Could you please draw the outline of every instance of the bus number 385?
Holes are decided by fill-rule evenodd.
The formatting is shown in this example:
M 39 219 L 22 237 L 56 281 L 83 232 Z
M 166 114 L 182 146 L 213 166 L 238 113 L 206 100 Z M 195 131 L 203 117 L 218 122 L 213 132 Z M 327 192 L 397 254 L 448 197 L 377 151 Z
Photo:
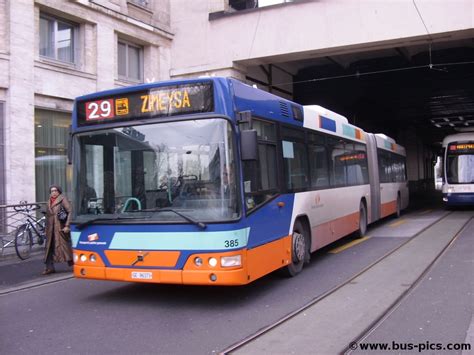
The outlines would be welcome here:
M 238 247 L 239 245 L 238 239 L 233 239 L 235 240 L 225 240 L 224 244 L 225 246 L 225 248 L 229 248 Z

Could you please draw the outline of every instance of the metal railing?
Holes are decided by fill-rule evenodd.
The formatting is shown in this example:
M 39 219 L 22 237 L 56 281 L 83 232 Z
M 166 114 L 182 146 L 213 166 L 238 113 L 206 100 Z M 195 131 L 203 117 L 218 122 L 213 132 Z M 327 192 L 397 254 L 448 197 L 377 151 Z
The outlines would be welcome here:
M 22 201 L 18 204 L 8 205 L 0 205 L 0 238 L 1 256 L 12 248 L 11 250 L 13 250 L 15 246 L 15 237 L 19 226 L 25 223 L 26 219 L 26 214 L 29 214 L 34 217 L 37 218 L 40 211 L 40 207 L 45 207 L 47 202 L 36 202 L 30 203 L 26 201 Z

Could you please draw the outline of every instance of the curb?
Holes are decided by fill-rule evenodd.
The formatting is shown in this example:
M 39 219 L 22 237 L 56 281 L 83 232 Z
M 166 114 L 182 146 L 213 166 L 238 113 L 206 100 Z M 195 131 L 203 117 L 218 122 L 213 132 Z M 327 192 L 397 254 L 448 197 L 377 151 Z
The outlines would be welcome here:
M 50 276 L 46 279 L 35 280 L 26 282 L 22 284 L 15 286 L 6 288 L 2 290 L 0 288 L 0 296 L 6 295 L 11 293 L 18 292 L 24 290 L 38 287 L 49 284 L 55 283 L 74 278 L 71 271 L 64 275 Z
M 41 246 L 40 248 L 33 248 L 30 254 L 30 257 L 24 260 L 20 259 L 13 248 L 7 252 L 5 251 L 10 248 L 8 248 L 4 249 L 4 251 L 0 256 L 0 265 L 5 262 L 10 262 L 8 261 L 14 260 L 19 262 L 23 261 L 27 261 L 38 255 L 39 255 L 43 254 L 44 250 Z

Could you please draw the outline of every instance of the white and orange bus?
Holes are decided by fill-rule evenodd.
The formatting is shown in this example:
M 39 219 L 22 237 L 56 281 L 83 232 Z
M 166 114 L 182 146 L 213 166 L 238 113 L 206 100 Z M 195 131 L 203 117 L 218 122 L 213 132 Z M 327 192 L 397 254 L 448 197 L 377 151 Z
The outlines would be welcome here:
M 249 283 L 275 270 L 284 269 L 290 275 L 297 275 L 315 250 L 353 232 L 364 235 L 368 224 L 391 214 L 399 215 L 408 202 L 404 148 L 385 135 L 367 133 L 351 124 L 344 117 L 318 106 L 303 106 L 229 78 L 214 77 L 153 83 L 92 94 L 76 99 L 73 116 L 72 139 L 75 187 L 72 235 L 75 259 L 74 274 L 79 278 L 142 282 L 217 285 L 240 285 Z

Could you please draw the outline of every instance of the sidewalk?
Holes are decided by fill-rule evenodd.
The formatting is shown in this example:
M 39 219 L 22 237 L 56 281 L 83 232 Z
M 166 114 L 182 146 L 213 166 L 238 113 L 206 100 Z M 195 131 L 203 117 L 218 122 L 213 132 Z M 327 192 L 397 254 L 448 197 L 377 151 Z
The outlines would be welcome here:
M 19 259 L 16 254 L 14 248 L 6 248 L 3 255 L 0 258 L 0 294 L 11 292 L 19 288 L 29 285 L 39 284 L 56 280 L 72 277 L 72 268 L 68 267 L 66 263 L 61 263 L 55 264 L 56 273 L 46 276 L 40 275 L 44 269 L 43 256 L 43 249 L 39 246 L 35 246 L 29 259 L 25 260 Z

